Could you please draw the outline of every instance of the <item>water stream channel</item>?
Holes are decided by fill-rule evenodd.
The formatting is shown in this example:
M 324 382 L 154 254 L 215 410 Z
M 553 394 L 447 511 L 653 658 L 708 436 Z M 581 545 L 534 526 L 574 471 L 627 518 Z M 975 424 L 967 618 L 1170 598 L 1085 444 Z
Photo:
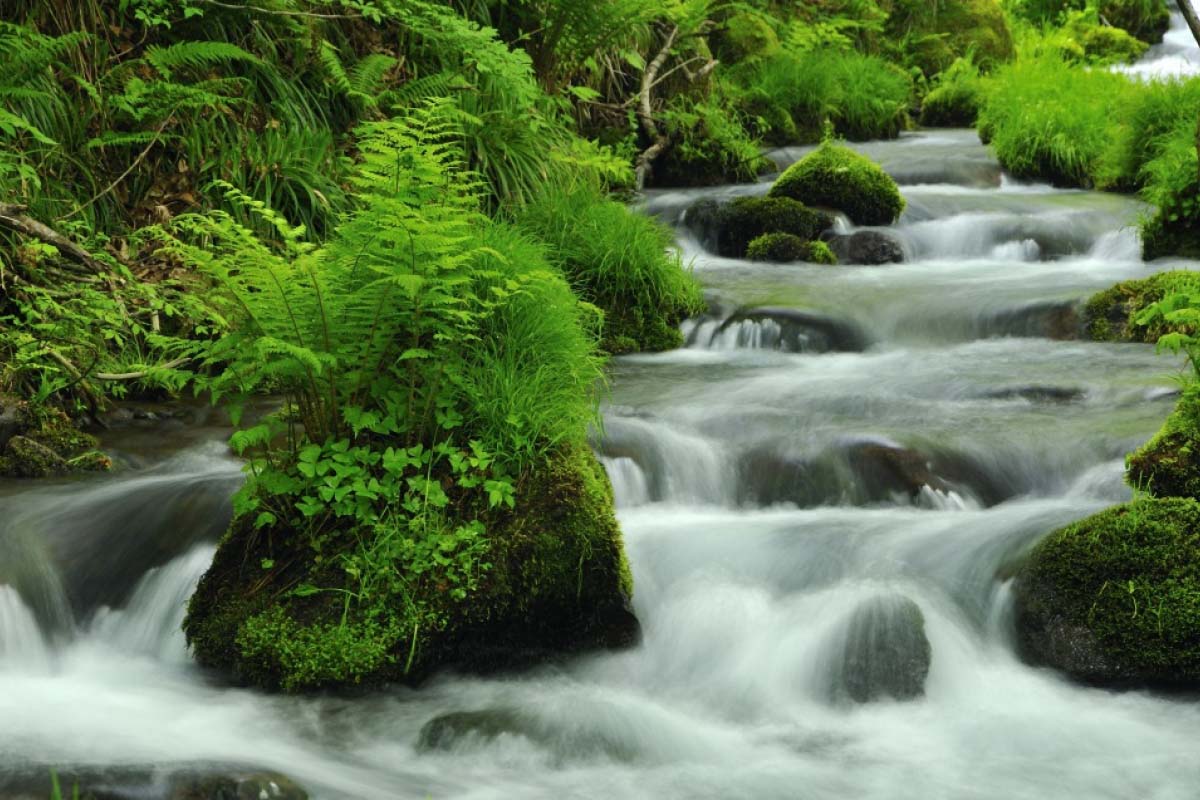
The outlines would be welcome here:
M 194 764 L 243 765 L 285 773 L 318 798 L 998 798 L 1195 798 L 1200 781 L 1200 704 L 1185 698 L 1091 690 L 1020 662 L 1014 652 L 1009 583 L 1014 566 L 1042 534 L 1130 496 L 1122 481 L 1123 456 L 1151 434 L 1170 411 L 1181 364 L 1146 347 L 1063 340 L 1077 302 L 1117 281 L 1181 264 L 1142 264 L 1133 223 L 1143 208 L 1132 198 L 1017 183 L 1007 178 L 972 131 L 928 131 L 860 146 L 899 179 L 909 207 L 893 230 L 909 261 L 879 268 L 763 265 L 711 257 L 683 227 L 678 240 L 711 298 L 713 313 L 685 324 L 689 345 L 673 352 L 617 359 L 599 451 L 613 480 L 637 589 L 634 603 L 645 630 L 641 646 L 494 679 L 444 675 L 423 688 L 357 697 L 282 698 L 220 685 L 190 663 L 179 628 L 186 598 L 211 557 L 241 475 L 218 426 L 180 425 L 178 436 L 131 426 L 108 442 L 123 467 L 110 477 L 0 487 L 0 776 L 46 772 L 50 764 L 152 776 Z M 913 635 L 913 609 L 923 621 L 929 659 L 921 697 L 862 697 L 864 642 Z M 674 223 L 696 199 L 766 192 L 763 184 L 650 194 L 646 210 Z M 419 734 L 428 721 L 447 712 L 484 712 L 477 730 L 430 749 Z M 799 147 L 772 153 L 782 166 L 805 152 Z

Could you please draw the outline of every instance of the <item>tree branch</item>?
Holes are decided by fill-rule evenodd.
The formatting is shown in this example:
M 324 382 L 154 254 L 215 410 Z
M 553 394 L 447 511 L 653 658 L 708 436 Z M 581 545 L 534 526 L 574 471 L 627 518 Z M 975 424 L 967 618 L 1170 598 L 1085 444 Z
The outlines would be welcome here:
M 25 214 L 25 208 L 19 205 L 0 203 L 0 226 L 24 235 L 38 239 L 57 248 L 63 256 L 86 267 L 95 273 L 104 273 L 105 267 L 92 254 L 55 230 Z

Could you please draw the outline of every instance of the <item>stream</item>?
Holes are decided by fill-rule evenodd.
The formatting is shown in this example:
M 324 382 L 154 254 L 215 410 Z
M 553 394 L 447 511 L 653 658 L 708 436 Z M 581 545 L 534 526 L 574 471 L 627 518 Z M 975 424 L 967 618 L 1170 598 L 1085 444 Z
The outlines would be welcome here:
M 1183 364 L 1146 347 L 1063 340 L 1080 300 L 1119 281 L 1181 264 L 1142 264 L 1134 224 L 1143 207 L 1133 198 L 1019 183 L 1006 177 L 972 131 L 937 130 L 859 146 L 897 177 L 909 207 L 893 229 L 909 261 L 877 268 L 755 264 L 708 255 L 683 227 L 678 242 L 710 297 L 712 313 L 685 324 L 686 348 L 616 359 L 599 452 L 613 480 L 644 629 L 642 645 L 502 677 L 440 676 L 424 687 L 356 697 L 283 697 L 226 687 L 190 663 L 179 627 L 186 599 L 211 558 L 241 474 L 217 423 L 180 424 L 178 435 L 133 423 L 108 438 L 120 468 L 109 477 L 0 485 L 0 783 L 66 766 L 136 784 L 147 798 L 173 769 L 230 765 L 282 772 L 320 798 L 984 798 L 1195 799 L 1200 780 L 1200 705 L 1190 699 L 1084 688 L 1015 657 L 1009 579 L 1041 535 L 1131 496 L 1122 479 L 1124 455 L 1151 435 L 1171 410 Z M 877 696 L 871 687 L 896 683 L 896 669 L 870 664 L 871 642 L 898 643 L 929 660 L 916 697 Z M 675 224 L 696 199 L 765 193 L 762 184 L 650 193 L 645 210 Z M 462 711 L 487 723 L 431 746 L 421 729 L 436 716 Z M 804 147 L 772 152 L 781 167 L 803 155 Z

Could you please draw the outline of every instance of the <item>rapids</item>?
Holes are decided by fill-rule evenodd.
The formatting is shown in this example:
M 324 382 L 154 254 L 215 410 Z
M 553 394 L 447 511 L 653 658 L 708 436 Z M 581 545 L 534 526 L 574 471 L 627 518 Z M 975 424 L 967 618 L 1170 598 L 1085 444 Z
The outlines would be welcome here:
M 0 491 L 0 795 L 8 775 L 47 773 L 50 765 L 154 771 L 202 763 L 278 770 L 325 798 L 997 798 L 1194 798 L 1200 782 L 1200 705 L 1188 699 L 1090 689 L 1021 663 L 1013 653 L 1008 579 L 1025 552 L 1047 531 L 1129 497 L 1121 478 L 1124 454 L 1147 438 L 1168 414 L 1181 364 L 1146 347 L 1063 340 L 1079 302 L 1095 291 L 1169 265 L 1141 263 L 1133 224 L 1142 207 L 1130 198 L 1016 183 L 1006 178 L 971 131 L 936 131 L 861 146 L 899 177 L 909 208 L 893 230 L 909 261 L 879 268 L 760 265 L 710 256 L 681 228 L 679 242 L 710 296 L 712 312 L 687 324 L 687 348 L 617 359 L 599 450 L 612 478 L 636 584 L 635 606 L 645 630 L 641 646 L 491 679 L 443 674 L 424 687 L 364 696 L 278 697 L 227 687 L 190 664 L 179 629 L 184 603 L 213 553 L 240 471 L 213 429 L 170 456 L 118 437 L 109 445 L 143 453 L 112 476 L 48 484 L 9 484 Z M 696 198 L 765 192 L 760 185 L 651 193 L 646 210 L 674 223 Z M 773 154 L 782 166 L 804 152 L 787 148 Z

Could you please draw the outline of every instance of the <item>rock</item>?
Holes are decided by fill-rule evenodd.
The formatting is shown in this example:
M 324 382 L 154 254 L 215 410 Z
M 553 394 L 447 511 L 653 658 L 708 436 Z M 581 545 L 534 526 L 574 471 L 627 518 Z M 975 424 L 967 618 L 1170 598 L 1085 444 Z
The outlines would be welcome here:
M 17 477 L 32 478 L 41 478 L 65 474 L 71 470 L 65 460 L 51 448 L 25 436 L 19 435 L 10 438 L 5 448 L 2 464 L 4 473 Z
M 913 500 L 926 488 L 943 493 L 950 491 L 950 487 L 931 470 L 931 465 L 927 458 L 917 451 L 884 443 L 867 442 L 854 445 L 847 451 L 848 461 L 869 497 L 885 497 L 894 493 L 906 494 Z
M 1106 510 L 1050 534 L 1035 549 L 1017 575 L 1014 591 L 1019 653 L 1029 662 L 1054 668 L 1081 682 L 1116 688 L 1149 687 L 1200 690 L 1200 534 L 1200 504 L 1196 500 L 1144 498 Z
M 751 261 L 780 263 L 803 262 L 829 265 L 837 263 L 837 259 L 826 243 L 819 241 L 806 241 L 789 233 L 769 233 L 758 237 L 751 241 L 746 251 L 746 258 Z
M 73 797 L 76 789 L 81 800 L 146 800 L 151 797 L 166 800 L 308 800 L 307 792 L 288 777 L 279 773 L 238 767 L 171 765 L 103 767 L 80 767 L 47 765 L 0 771 L 0 795 L 8 800 L 43 800 L 50 795 L 50 771 L 54 770 L 64 797 Z
M 932 651 L 926 635 L 923 612 L 915 602 L 901 595 L 891 594 L 865 600 L 851 613 L 832 663 L 829 677 L 831 699 L 842 702 L 865 703 L 883 699 L 910 700 L 924 696 L 924 684 L 930 668 Z
M 1130 485 L 1158 497 L 1187 497 L 1200 499 L 1200 383 L 1190 383 L 1180 398 L 1175 409 L 1155 436 L 1128 457 L 1127 479 Z
M 486 743 L 502 735 L 523 736 L 535 741 L 539 738 L 529 720 L 512 708 L 493 708 L 474 711 L 463 711 L 444 714 L 432 719 L 421 728 L 418 736 L 417 749 L 422 752 L 452 750 L 470 737 Z
M 1200 272 L 1177 270 L 1153 274 L 1147 278 L 1125 281 L 1092 296 L 1086 303 L 1083 314 L 1084 329 L 1088 337 L 1096 341 L 1156 343 L 1160 336 L 1178 329 L 1160 318 L 1142 326 L 1134 321 L 1143 310 L 1167 296 L 1179 292 L 1200 292 Z
M 1015 336 L 1020 337 L 1042 337 L 1060 341 L 1078 340 L 1085 325 L 1081 322 L 1079 305 L 1074 302 L 1047 301 L 1031 303 L 1017 308 L 1003 310 L 979 319 L 976 328 L 976 334 L 982 338 Z
M 1156 44 L 1162 41 L 1170 22 L 1169 12 L 1165 3 L 1136 0 L 1101 0 L 1098 7 L 1099 15 L 1110 25 L 1123 30 L 1149 44 Z
M 1089 25 L 1079 33 L 1078 39 L 1086 58 L 1090 63 L 1104 65 L 1120 63 L 1135 63 L 1145 52 L 1149 46 L 1122 29 L 1108 25 Z
M 717 27 L 710 39 L 714 56 L 724 64 L 735 64 L 748 59 L 758 58 L 776 52 L 781 48 L 778 36 L 763 14 L 734 11 Z
M 905 259 L 903 248 L 893 237 L 879 231 L 863 230 L 848 234 L 836 234 L 828 238 L 827 242 L 839 263 L 858 265 L 880 265 L 892 263 L 902 263 Z
M 1035 403 L 1072 403 L 1082 401 L 1087 394 L 1084 390 L 1072 387 L 1038 386 L 1020 386 L 994 390 L 984 394 L 984 398 L 1001 400 L 1020 399 Z
M 805 242 L 816 238 L 824 228 L 831 224 L 827 217 L 790 198 L 742 197 L 722 206 L 711 200 L 703 200 L 696 204 L 685 214 L 684 224 L 699 235 L 705 248 L 724 257 L 739 258 L 745 256 L 750 242 L 766 234 L 789 234 Z
M 293 692 L 387 682 L 418 683 L 436 670 L 453 667 L 482 673 L 524 667 L 584 650 L 626 647 L 637 642 L 640 630 L 630 605 L 632 583 L 607 477 L 590 449 L 564 444 L 520 484 L 512 511 L 501 506 L 484 517 L 486 536 L 479 559 L 491 565 L 460 599 L 431 580 L 408 601 L 421 604 L 439 623 L 414 626 L 399 608 L 392 614 L 367 615 L 352 604 L 349 613 L 330 591 L 299 595 L 290 590 L 301 581 L 324 587 L 342 576 L 313 560 L 307 544 L 283 527 L 272 531 L 256 530 L 252 516 L 235 519 L 191 600 L 183 629 L 197 661 L 243 683 Z M 261 562 L 271 558 L 281 567 L 264 571 Z
M 791 352 L 821 353 L 826 352 L 863 352 L 869 343 L 864 332 L 856 324 L 817 313 L 797 309 L 773 307 L 756 307 L 739 310 L 726 319 L 718 330 L 719 334 L 746 322 L 761 324 L 768 321 L 778 327 L 778 331 L 775 348 Z
M 788 197 L 810 206 L 827 207 L 842 211 L 855 223 L 861 225 L 889 225 L 898 218 L 904 207 L 904 201 L 894 180 L 873 161 L 843 146 L 826 142 L 783 172 L 770 188 L 769 197 Z
M 307 792 L 286 776 L 271 772 L 235 773 L 215 775 L 182 776 L 175 779 L 168 795 L 169 800 L 308 800 Z
M 27 425 L 26 403 L 18 399 L 7 395 L 0 395 L 0 451 L 4 448 L 12 437 L 22 431 Z

